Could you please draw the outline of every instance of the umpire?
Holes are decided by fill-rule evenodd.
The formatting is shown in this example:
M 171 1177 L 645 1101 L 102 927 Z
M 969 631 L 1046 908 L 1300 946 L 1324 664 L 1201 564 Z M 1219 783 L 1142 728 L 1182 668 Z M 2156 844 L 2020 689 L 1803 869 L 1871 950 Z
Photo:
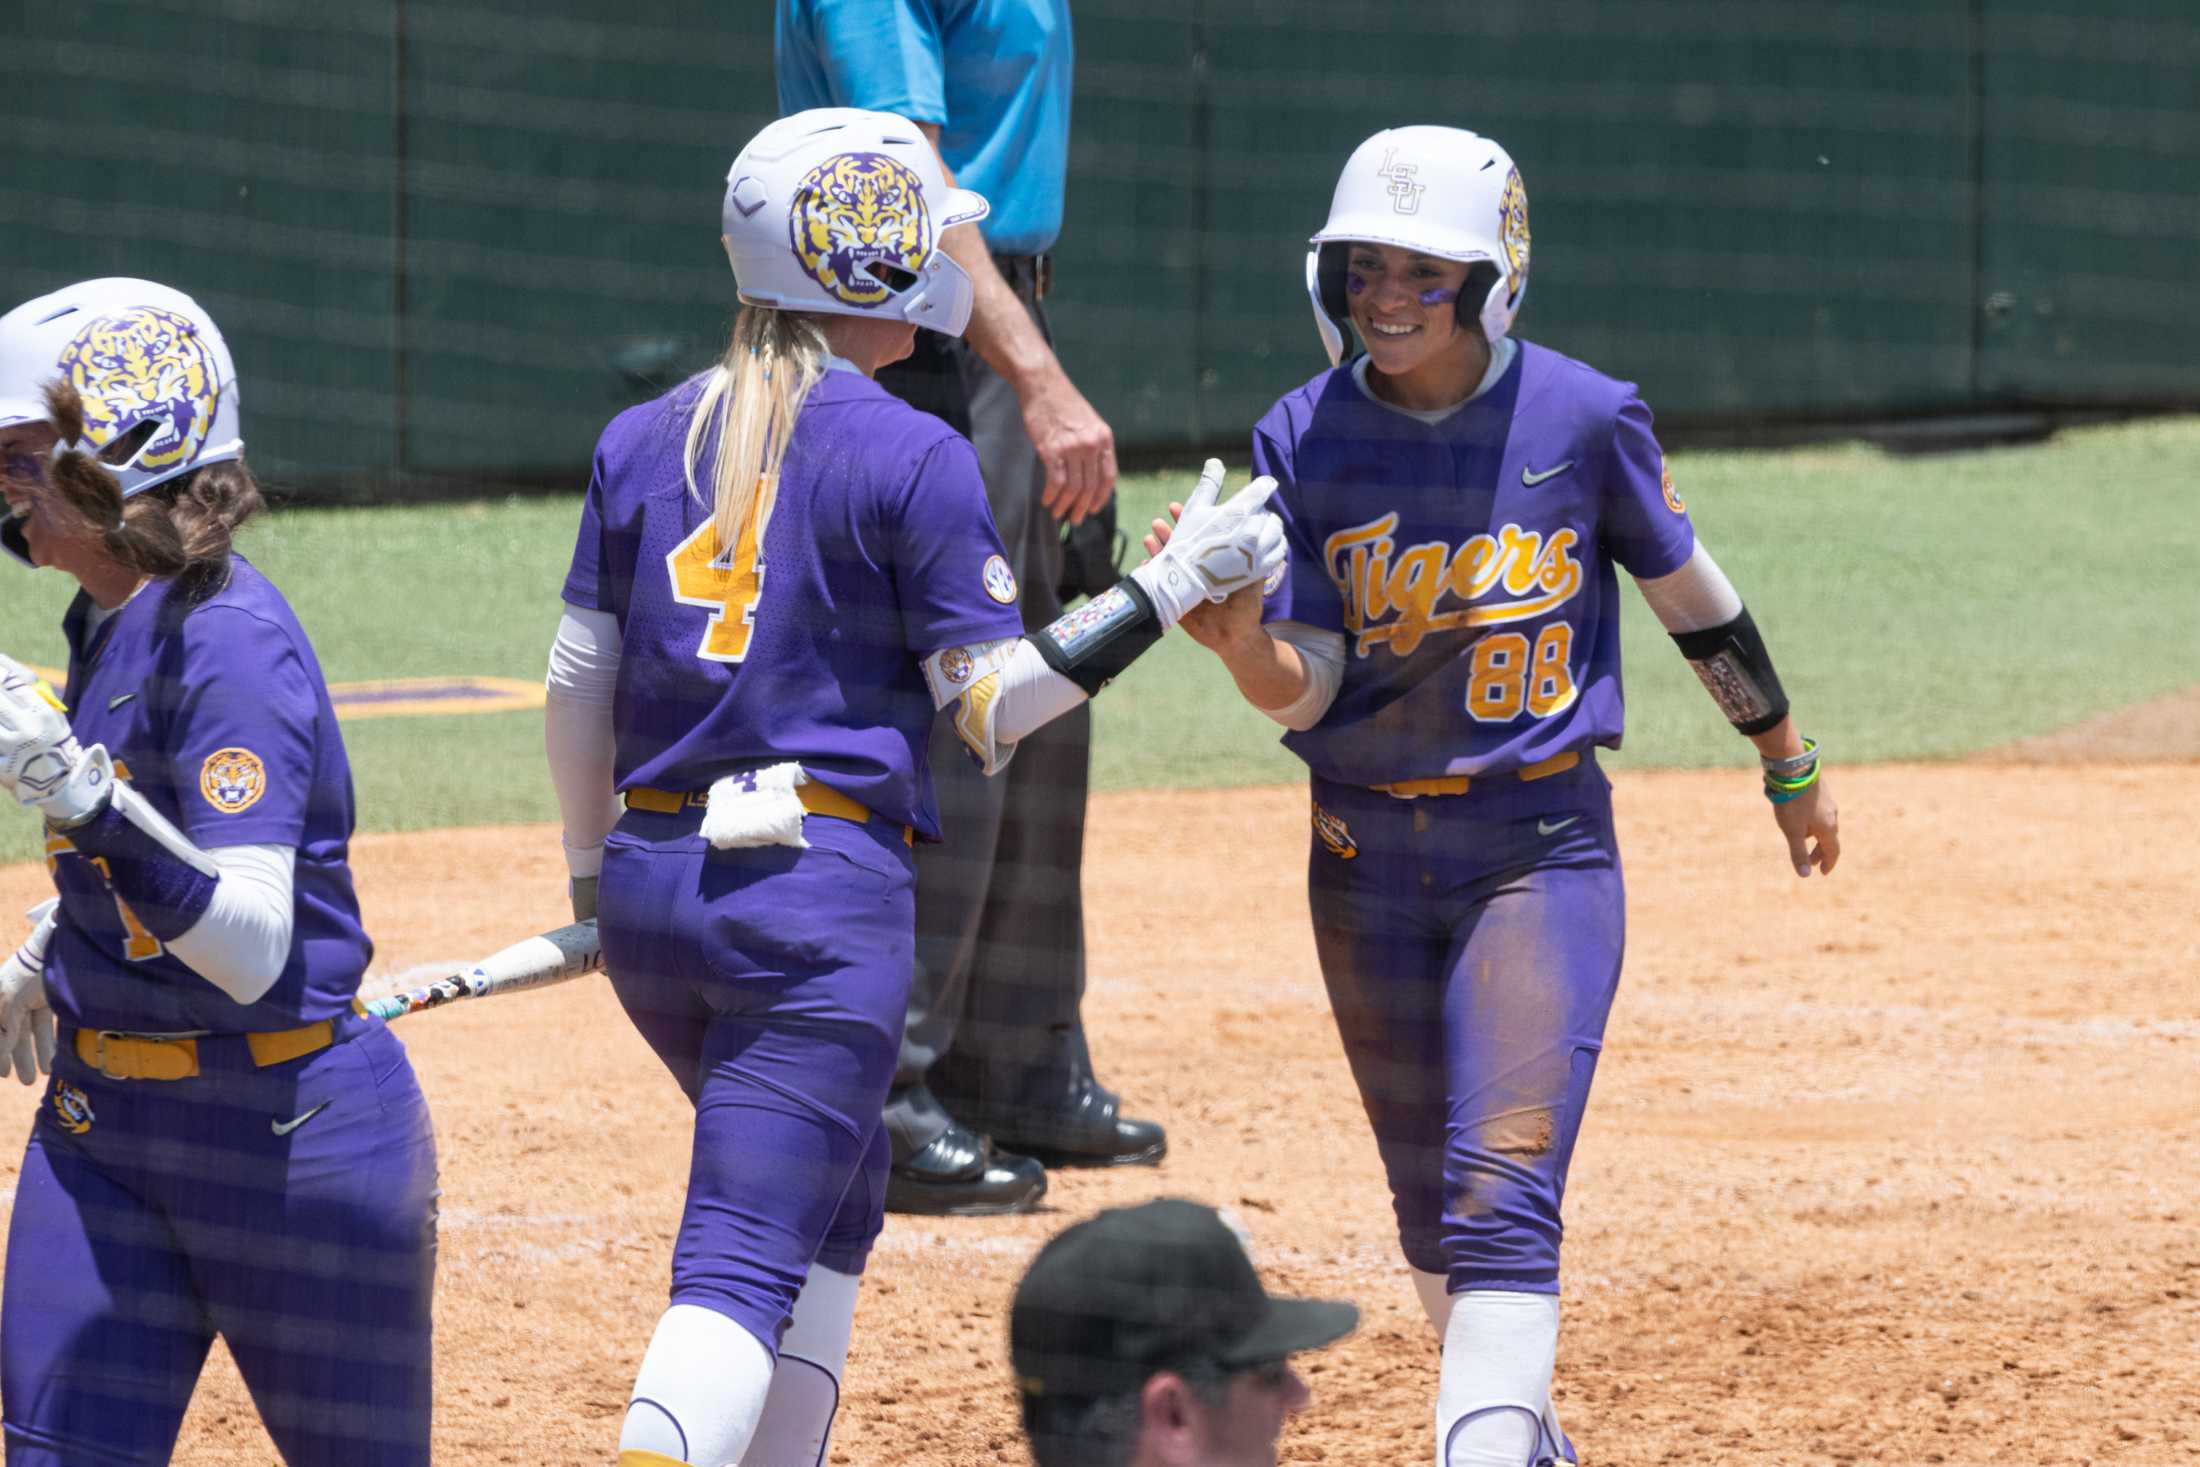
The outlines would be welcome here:
M 775 57 L 781 112 L 838 104 L 899 113 L 920 124 L 956 182 L 985 194 L 994 208 L 983 226 L 949 230 L 942 247 L 973 277 L 976 304 L 962 340 L 920 330 L 912 358 L 878 373 L 879 384 L 944 420 L 973 441 L 1029 631 L 1060 614 L 1065 553 L 1063 527 L 1113 527 L 1114 436 L 1056 360 L 1044 310 L 1066 176 L 1072 49 L 1066 0 L 776 0 Z M 1086 979 L 1081 877 L 1090 741 L 1089 709 L 1081 706 L 1021 741 L 1012 764 L 991 781 L 979 775 L 943 719 L 929 748 L 945 843 L 919 848 L 916 890 L 916 971 L 887 1121 L 894 1152 L 886 1206 L 895 1212 L 976 1214 L 1026 1211 L 1045 1193 L 1044 1165 L 1153 1164 L 1167 1144 L 1160 1125 L 1122 1117 L 1116 1096 L 1095 1081 L 1079 1012 Z
M 1289 1365 L 1289 1355 L 1329 1345 L 1355 1328 L 1359 1311 L 1346 1302 L 1273 1298 L 1265 1292 L 1239 1239 L 1210 1207 L 1165 1198 L 1133 1208 L 1106 1211 L 1063 1230 L 1040 1251 L 1017 1290 L 1011 1314 L 1011 1355 L 1023 1406 L 1024 1426 L 1038 1467 L 1272 1467 L 1283 1421 L 1308 1404 L 1309 1390 Z

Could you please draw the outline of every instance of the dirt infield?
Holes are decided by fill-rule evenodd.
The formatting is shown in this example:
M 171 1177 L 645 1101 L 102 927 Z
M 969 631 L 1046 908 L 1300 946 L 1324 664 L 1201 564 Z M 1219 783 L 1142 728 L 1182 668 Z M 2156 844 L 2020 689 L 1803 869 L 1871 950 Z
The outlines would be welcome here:
M 1568 1198 L 1567 1298 L 1558 1387 L 1563 1417 L 1591 1464 L 2200 1463 L 2200 854 L 2183 813 L 2200 805 L 2200 763 L 1838 769 L 1847 855 L 1834 878 L 1797 883 L 1747 774 L 1621 773 L 1616 797 L 1632 895 L 1630 956 Z M 1090 832 L 1091 1029 L 1105 1077 L 1171 1126 L 1173 1153 L 1160 1171 L 1058 1174 L 1044 1214 L 986 1221 L 890 1220 L 864 1294 L 834 1462 L 919 1467 L 1022 1460 L 1005 1362 L 1005 1298 L 1038 1241 L 1093 1208 L 1168 1191 L 1235 1207 L 1275 1286 L 1361 1302 L 1360 1333 L 1303 1363 L 1315 1401 L 1284 1441 L 1288 1463 L 1423 1463 L 1436 1354 L 1396 1253 L 1377 1163 L 1322 1001 L 1304 914 L 1305 794 L 1290 789 L 1096 798 Z M 442 1157 L 438 1460 L 449 1464 L 610 1462 L 625 1394 L 663 1297 L 689 1133 L 678 1094 L 596 981 L 402 1021 L 435 1112 Z M 561 916 L 555 833 L 539 828 L 362 838 L 356 860 L 384 971 L 474 955 Z M 175 1460 L 189 1464 L 269 1463 L 274 1455 L 226 1358 L 217 1354 Z M 45 883 L 36 867 L 0 869 L 0 911 L 20 911 Z M 20 1136 L 38 1096 L 5 1086 L 0 1127 Z

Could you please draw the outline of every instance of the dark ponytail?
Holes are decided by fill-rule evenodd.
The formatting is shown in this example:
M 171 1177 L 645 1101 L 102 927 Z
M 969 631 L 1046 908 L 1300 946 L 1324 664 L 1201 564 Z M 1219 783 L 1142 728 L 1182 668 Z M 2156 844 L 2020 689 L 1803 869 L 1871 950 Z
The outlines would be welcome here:
M 99 459 L 78 449 L 66 449 L 54 455 L 50 478 L 63 510 L 99 541 L 105 553 L 123 567 L 145 577 L 174 579 L 188 601 L 200 601 L 226 584 L 234 532 L 261 510 L 264 501 L 252 473 L 241 460 L 210 464 L 126 499 L 114 474 Z M 77 390 L 63 380 L 45 390 L 49 416 L 64 443 L 79 443 L 83 437 L 83 406 Z

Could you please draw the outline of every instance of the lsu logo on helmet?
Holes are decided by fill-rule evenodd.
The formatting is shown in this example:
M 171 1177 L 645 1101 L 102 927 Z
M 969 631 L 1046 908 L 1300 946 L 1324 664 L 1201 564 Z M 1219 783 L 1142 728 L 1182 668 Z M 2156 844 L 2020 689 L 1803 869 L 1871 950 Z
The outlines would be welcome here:
M 52 1102 L 57 1124 L 69 1134 L 81 1136 L 89 1131 L 95 1119 L 94 1113 L 88 1097 L 81 1089 L 67 1083 L 55 1082 L 52 1093 Z
M 1503 254 L 1510 297 L 1516 299 L 1524 286 L 1529 266 L 1531 243 L 1525 190 L 1519 171 L 1517 167 L 1511 170 L 1499 203 L 1500 227 L 1500 244 Z
M 222 386 L 214 358 L 191 321 L 172 311 L 140 305 L 96 319 L 65 346 L 58 363 L 62 376 L 76 389 L 83 402 L 86 439 L 101 450 L 138 425 L 152 420 L 158 426 L 134 458 L 140 470 L 156 471 L 191 461 L 211 427 Z
M 796 189 L 788 221 L 793 252 L 818 283 L 837 300 L 858 307 L 878 307 L 896 294 L 871 271 L 879 265 L 914 277 L 927 261 L 928 212 L 921 180 L 899 160 L 879 153 L 855 152 L 834 155 L 805 174 Z
M 238 746 L 218 750 L 208 756 L 202 764 L 199 789 L 207 802 L 217 810 L 227 814 L 240 813 L 255 804 L 267 790 L 265 764 L 251 751 Z

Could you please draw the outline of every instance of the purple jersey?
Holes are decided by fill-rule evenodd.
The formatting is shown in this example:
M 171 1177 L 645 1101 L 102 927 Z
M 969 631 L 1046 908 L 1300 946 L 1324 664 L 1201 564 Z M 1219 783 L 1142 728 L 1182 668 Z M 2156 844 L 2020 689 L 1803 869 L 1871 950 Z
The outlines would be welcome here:
M 63 908 L 45 965 L 45 985 L 58 1021 L 65 1026 L 150 1032 L 265 1032 L 330 1018 L 348 1009 L 373 951 L 362 925 L 347 860 L 355 806 L 348 762 L 323 675 L 311 646 L 280 592 L 241 556 L 232 556 L 228 584 L 194 607 L 175 594 L 173 582 L 155 581 L 87 635 L 90 599 L 80 594 L 64 620 L 71 655 L 66 700 L 74 733 L 82 744 L 103 743 L 136 790 L 204 850 L 255 843 L 295 846 L 295 925 L 291 954 L 282 974 L 261 1000 L 241 1006 L 168 953 L 131 915 L 89 860 L 76 853 L 64 833 L 48 832 L 47 853 Z
M 1488 391 L 1432 425 L 1371 399 L 1346 367 L 1326 372 L 1280 400 L 1255 428 L 1252 469 L 1281 483 L 1271 506 L 1285 519 L 1291 558 L 1284 580 L 1264 604 L 1264 621 L 1292 620 L 1345 635 L 1345 665 L 1339 695 L 1317 726 L 1283 739 L 1319 776 L 1356 786 L 1447 775 L 1501 773 L 1568 751 L 1619 743 L 1623 722 L 1615 563 L 1641 579 L 1670 573 L 1689 559 L 1695 536 L 1651 431 L 1651 416 L 1632 389 L 1560 354 L 1522 342 L 1512 365 Z
M 573 606 L 615 614 L 622 633 L 614 709 L 617 787 L 693 792 L 740 768 L 789 761 L 888 820 L 939 837 L 924 754 L 935 711 L 919 659 L 940 648 L 1021 636 L 1016 585 L 990 515 L 973 449 L 940 420 L 908 406 L 857 372 L 832 369 L 813 387 L 798 418 L 775 493 L 762 500 L 733 548 L 719 547 L 709 508 L 687 489 L 682 452 L 699 379 L 618 416 L 601 435 L 564 599 Z M 713 468 L 706 457 L 695 475 L 707 494 Z

